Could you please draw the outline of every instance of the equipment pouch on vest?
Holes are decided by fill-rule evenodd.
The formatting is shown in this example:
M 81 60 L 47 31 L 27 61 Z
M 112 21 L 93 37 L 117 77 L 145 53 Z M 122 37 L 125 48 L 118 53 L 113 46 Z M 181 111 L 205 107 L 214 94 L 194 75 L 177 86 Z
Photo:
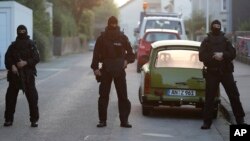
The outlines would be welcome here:
M 206 78 L 207 74 L 207 67 L 205 66 L 203 66 L 202 71 L 203 78 Z
M 113 75 L 119 75 L 119 74 L 124 68 L 124 58 L 114 58 L 112 59 L 105 59 L 103 62 L 105 71 L 106 71 L 112 74 Z

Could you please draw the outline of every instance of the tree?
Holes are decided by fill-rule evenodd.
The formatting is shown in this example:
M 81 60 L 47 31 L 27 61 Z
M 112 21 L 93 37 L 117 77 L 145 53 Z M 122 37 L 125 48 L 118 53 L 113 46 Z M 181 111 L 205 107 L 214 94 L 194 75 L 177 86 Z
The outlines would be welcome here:
M 191 37 L 194 38 L 198 35 L 202 35 L 200 34 L 204 35 L 205 33 L 205 26 L 206 26 L 204 13 L 201 11 L 194 11 L 192 14 L 191 18 L 185 21 L 185 25 L 190 34 Z
M 114 16 L 118 17 L 119 13 L 119 11 L 117 7 L 113 2 L 113 0 L 104 0 L 104 2 L 101 6 L 94 8 L 95 18 L 95 37 L 99 35 L 102 30 L 104 29 L 107 24 L 107 21 L 110 16 Z
M 39 31 L 45 35 L 48 36 L 52 35 L 51 34 L 50 24 L 49 17 L 46 13 L 45 11 L 45 7 L 44 0 L 38 0 L 30 2 L 30 0 L 15 0 L 18 2 L 32 9 L 33 11 L 34 21 L 33 19 L 34 29 Z
M 80 27 L 79 32 L 81 36 L 81 39 L 86 39 L 88 40 L 94 38 L 93 36 L 94 30 L 94 22 L 95 16 L 92 10 L 85 10 L 82 15 L 79 27 L 79 29 Z
M 75 36 L 79 34 L 83 34 L 84 31 L 88 33 L 84 33 L 87 36 L 92 36 L 91 33 L 92 32 L 91 25 L 93 25 L 93 23 L 91 23 L 91 19 L 93 19 L 93 14 L 91 15 L 90 9 L 93 9 L 93 7 L 101 5 L 102 1 L 104 0 L 51 0 L 52 3 L 53 1 L 54 7 L 54 35 L 59 36 Z M 90 29 L 90 30 L 87 29 L 91 28 Z
M 104 0 L 51 0 L 53 3 L 63 8 L 65 8 L 71 11 L 72 14 L 76 22 L 77 26 L 80 25 L 80 20 L 81 22 L 82 15 L 85 10 L 89 10 L 96 6 L 100 6 Z
M 50 41 L 50 39 L 52 35 L 50 27 L 50 22 L 49 17 L 45 10 L 45 0 L 36 0 L 32 1 L 28 0 L 15 0 L 18 2 L 32 9 L 33 11 L 33 16 L 34 40 L 36 41 L 41 58 L 42 61 L 48 60 L 51 56 L 52 53 L 50 52 L 51 50 L 52 44 Z
M 250 20 L 245 20 L 247 21 L 242 22 L 239 27 L 239 30 L 242 31 L 250 31 Z

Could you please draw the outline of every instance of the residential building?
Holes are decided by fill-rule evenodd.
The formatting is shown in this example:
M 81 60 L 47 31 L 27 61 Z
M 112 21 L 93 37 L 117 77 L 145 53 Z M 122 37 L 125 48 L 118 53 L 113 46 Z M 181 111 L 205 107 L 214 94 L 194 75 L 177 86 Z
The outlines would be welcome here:
M 217 19 L 221 21 L 222 25 L 222 30 L 227 33 L 232 32 L 239 30 L 239 26 L 245 21 L 250 21 L 249 13 L 250 5 L 250 0 L 191 0 L 192 6 L 192 11 L 202 11 L 206 16 L 206 11 L 207 1 L 208 1 L 209 5 L 209 10 L 210 22 L 215 19 Z
M 250 20 L 249 12 L 250 8 L 250 1 L 248 0 L 227 0 L 229 1 L 229 5 L 230 11 L 229 16 L 228 20 L 229 19 L 231 25 L 229 26 L 233 32 L 239 30 L 240 25 L 244 22 L 247 22 L 247 20 L 249 24 Z
M 143 11 L 143 0 L 131 0 L 119 8 L 120 9 L 119 22 L 121 29 L 128 37 L 131 43 L 134 43 L 135 41 L 134 33 L 134 29 L 138 26 L 140 17 L 140 12 Z

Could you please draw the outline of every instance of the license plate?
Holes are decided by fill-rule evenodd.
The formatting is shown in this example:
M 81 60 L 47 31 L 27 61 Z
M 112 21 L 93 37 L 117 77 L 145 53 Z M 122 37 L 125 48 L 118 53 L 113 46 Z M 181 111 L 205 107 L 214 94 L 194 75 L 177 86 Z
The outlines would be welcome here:
M 188 90 L 174 89 L 170 89 L 168 90 L 167 91 L 167 95 L 170 96 L 196 96 L 196 91 L 194 90 Z

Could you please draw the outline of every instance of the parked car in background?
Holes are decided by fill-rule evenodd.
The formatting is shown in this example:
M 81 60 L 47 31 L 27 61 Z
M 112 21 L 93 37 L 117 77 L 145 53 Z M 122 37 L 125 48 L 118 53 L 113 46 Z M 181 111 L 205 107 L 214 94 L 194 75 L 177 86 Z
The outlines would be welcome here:
M 89 51 L 93 51 L 95 46 L 96 40 L 90 40 L 88 43 L 88 49 Z
M 170 17 L 156 16 L 153 16 L 149 17 L 144 17 L 144 18 L 141 24 L 139 31 L 139 39 L 143 39 L 142 38 L 147 30 L 148 29 L 170 29 L 177 30 L 182 40 L 186 40 L 187 38 L 186 32 L 183 20 L 181 17 Z
M 202 73 L 203 63 L 199 61 L 198 55 L 198 51 L 200 44 L 200 42 L 184 40 L 166 40 L 162 41 L 159 41 L 152 44 L 152 48 L 150 56 L 148 56 L 148 63 L 142 66 L 141 76 L 141 80 L 139 90 L 139 99 L 142 105 L 142 115 L 149 115 L 152 110 L 156 107 L 161 106 L 173 106 L 192 105 L 198 108 L 204 108 L 205 92 L 205 80 Z M 214 116 L 216 119 L 219 103 L 219 91 L 218 89 L 217 97 L 215 103 Z
M 139 48 L 137 50 L 137 72 L 140 72 L 141 67 L 146 63 L 144 56 L 149 56 L 151 49 L 151 44 L 154 42 L 162 40 L 175 40 L 180 39 L 180 35 L 179 35 L 177 30 L 163 29 L 148 29 L 145 33 L 142 39 L 140 40 L 139 41 Z

